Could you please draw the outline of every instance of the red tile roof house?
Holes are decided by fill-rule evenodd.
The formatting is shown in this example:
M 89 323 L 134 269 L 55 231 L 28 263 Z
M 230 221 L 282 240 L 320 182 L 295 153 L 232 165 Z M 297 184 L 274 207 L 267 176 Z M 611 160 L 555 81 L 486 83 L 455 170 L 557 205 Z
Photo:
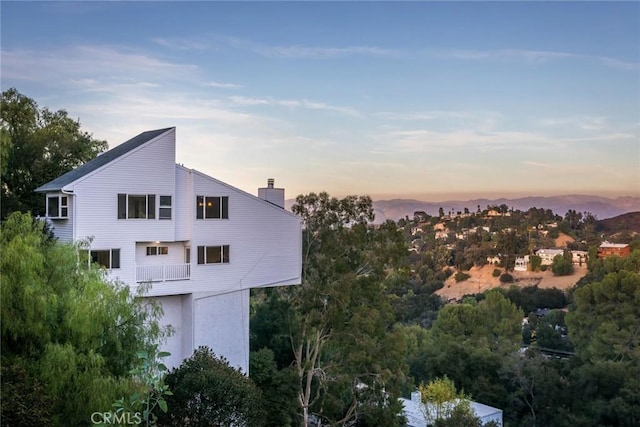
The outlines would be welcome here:
M 147 296 L 161 304 L 164 311 L 163 324 L 170 324 L 176 331 L 161 348 L 172 353 L 166 364 L 170 367 L 177 366 L 199 346 L 205 345 L 247 373 L 249 356 L 249 292 L 254 288 L 301 284 L 301 246 L 302 227 L 300 218 L 284 209 L 284 189 L 274 188 L 272 179 L 266 188 L 261 188 L 257 197 L 207 175 L 175 163 L 176 128 L 165 128 L 142 133 L 75 169 L 38 188 L 46 197 L 46 218 L 59 240 L 70 242 L 90 238 L 90 257 L 105 268 L 110 278 L 120 280 L 134 289 L 149 281 L 153 285 Z

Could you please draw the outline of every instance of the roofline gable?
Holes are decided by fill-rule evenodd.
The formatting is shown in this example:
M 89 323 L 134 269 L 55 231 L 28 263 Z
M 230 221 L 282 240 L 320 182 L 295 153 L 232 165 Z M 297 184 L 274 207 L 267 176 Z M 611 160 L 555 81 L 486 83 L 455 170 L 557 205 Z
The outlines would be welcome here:
M 85 164 L 81 165 L 74 169 L 35 189 L 34 191 L 44 193 L 61 191 L 67 189 L 64 188 L 90 176 L 107 166 L 116 161 L 126 157 L 149 143 L 152 143 L 160 137 L 171 131 L 175 132 L 176 127 L 171 127 L 143 132 L 132 138 L 99 155 Z
M 272 208 L 291 216 L 302 222 L 302 218 L 292 212 L 278 206 L 253 194 L 247 192 L 231 185 L 225 182 L 219 180 L 204 173 L 194 169 L 190 169 L 176 163 L 176 168 L 181 168 L 186 171 L 197 175 L 203 178 L 207 179 L 241 194 L 249 197 L 253 199 L 269 206 Z

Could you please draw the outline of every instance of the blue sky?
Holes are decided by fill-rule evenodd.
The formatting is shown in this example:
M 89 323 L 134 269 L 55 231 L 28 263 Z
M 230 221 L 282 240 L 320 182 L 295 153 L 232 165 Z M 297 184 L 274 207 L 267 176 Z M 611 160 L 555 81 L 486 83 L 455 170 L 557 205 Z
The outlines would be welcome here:
M 333 195 L 370 194 L 375 198 L 412 197 L 427 200 L 450 200 L 455 198 L 567 194 L 640 195 L 640 2 L 75 2 L 1 2 L 1 90 L 13 87 L 49 109 L 64 109 L 98 139 L 106 139 L 112 147 L 145 130 L 177 126 L 177 161 L 253 193 L 270 177 L 287 190 L 287 197 L 326 190 Z

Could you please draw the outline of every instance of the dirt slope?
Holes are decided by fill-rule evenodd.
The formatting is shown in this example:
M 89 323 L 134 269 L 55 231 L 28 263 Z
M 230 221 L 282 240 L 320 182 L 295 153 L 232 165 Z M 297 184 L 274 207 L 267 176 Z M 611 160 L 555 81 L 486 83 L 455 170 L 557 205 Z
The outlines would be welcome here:
M 573 286 L 579 279 L 585 275 L 587 271 L 586 266 L 579 267 L 574 265 L 575 270 L 573 275 L 567 276 L 554 276 L 550 270 L 543 272 L 510 272 L 516 281 L 509 284 L 501 284 L 499 278 L 491 276 L 495 267 L 490 265 L 486 265 L 481 268 L 474 267 L 467 273 L 471 275 L 471 278 L 465 281 L 457 283 L 452 275 L 445 283 L 445 287 L 435 292 L 449 300 L 455 300 L 460 299 L 463 295 L 470 294 L 480 293 L 493 288 L 502 286 L 507 288 L 514 284 L 523 287 L 537 285 L 541 288 L 556 288 L 564 290 Z

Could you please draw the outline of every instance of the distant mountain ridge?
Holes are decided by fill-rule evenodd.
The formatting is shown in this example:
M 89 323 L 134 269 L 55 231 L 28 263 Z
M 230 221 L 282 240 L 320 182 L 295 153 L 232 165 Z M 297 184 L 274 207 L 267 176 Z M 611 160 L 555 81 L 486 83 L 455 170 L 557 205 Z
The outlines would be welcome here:
M 606 219 L 627 213 L 640 211 L 640 197 L 627 196 L 614 198 L 588 195 L 564 195 L 560 196 L 536 197 L 526 197 L 511 199 L 505 198 L 493 199 L 481 198 L 462 201 L 458 200 L 437 202 L 429 202 L 412 199 L 377 200 L 373 202 L 377 223 L 390 219 L 395 221 L 406 216 L 412 218 L 415 211 L 423 211 L 432 216 L 437 216 L 441 206 L 446 213 L 452 210 L 457 211 L 464 211 L 465 206 L 472 212 L 476 212 L 478 204 L 483 211 L 489 205 L 493 206 L 505 204 L 511 208 L 525 211 L 533 207 L 550 209 L 556 214 L 563 216 L 570 209 L 580 212 L 589 212 L 593 214 L 599 219 Z M 290 209 L 295 200 L 287 200 L 286 207 Z
M 550 209 L 556 214 L 563 216 L 570 209 L 580 212 L 589 212 L 593 214 L 599 219 L 609 218 L 631 212 L 640 211 L 640 197 L 627 197 L 609 198 L 600 196 L 580 195 L 566 195 L 564 196 L 534 197 L 527 197 L 512 199 L 503 198 L 495 199 L 488 199 L 484 198 L 460 201 L 427 202 L 408 199 L 384 200 L 374 201 L 373 205 L 376 212 L 377 222 L 387 219 L 397 220 L 406 216 L 412 217 L 415 211 L 424 211 L 430 215 L 438 215 L 440 206 L 444 209 L 445 213 L 451 210 L 458 211 L 463 211 L 466 206 L 471 212 L 476 212 L 478 205 L 483 209 L 490 205 L 492 206 L 505 204 L 511 208 L 525 211 L 533 207 Z

